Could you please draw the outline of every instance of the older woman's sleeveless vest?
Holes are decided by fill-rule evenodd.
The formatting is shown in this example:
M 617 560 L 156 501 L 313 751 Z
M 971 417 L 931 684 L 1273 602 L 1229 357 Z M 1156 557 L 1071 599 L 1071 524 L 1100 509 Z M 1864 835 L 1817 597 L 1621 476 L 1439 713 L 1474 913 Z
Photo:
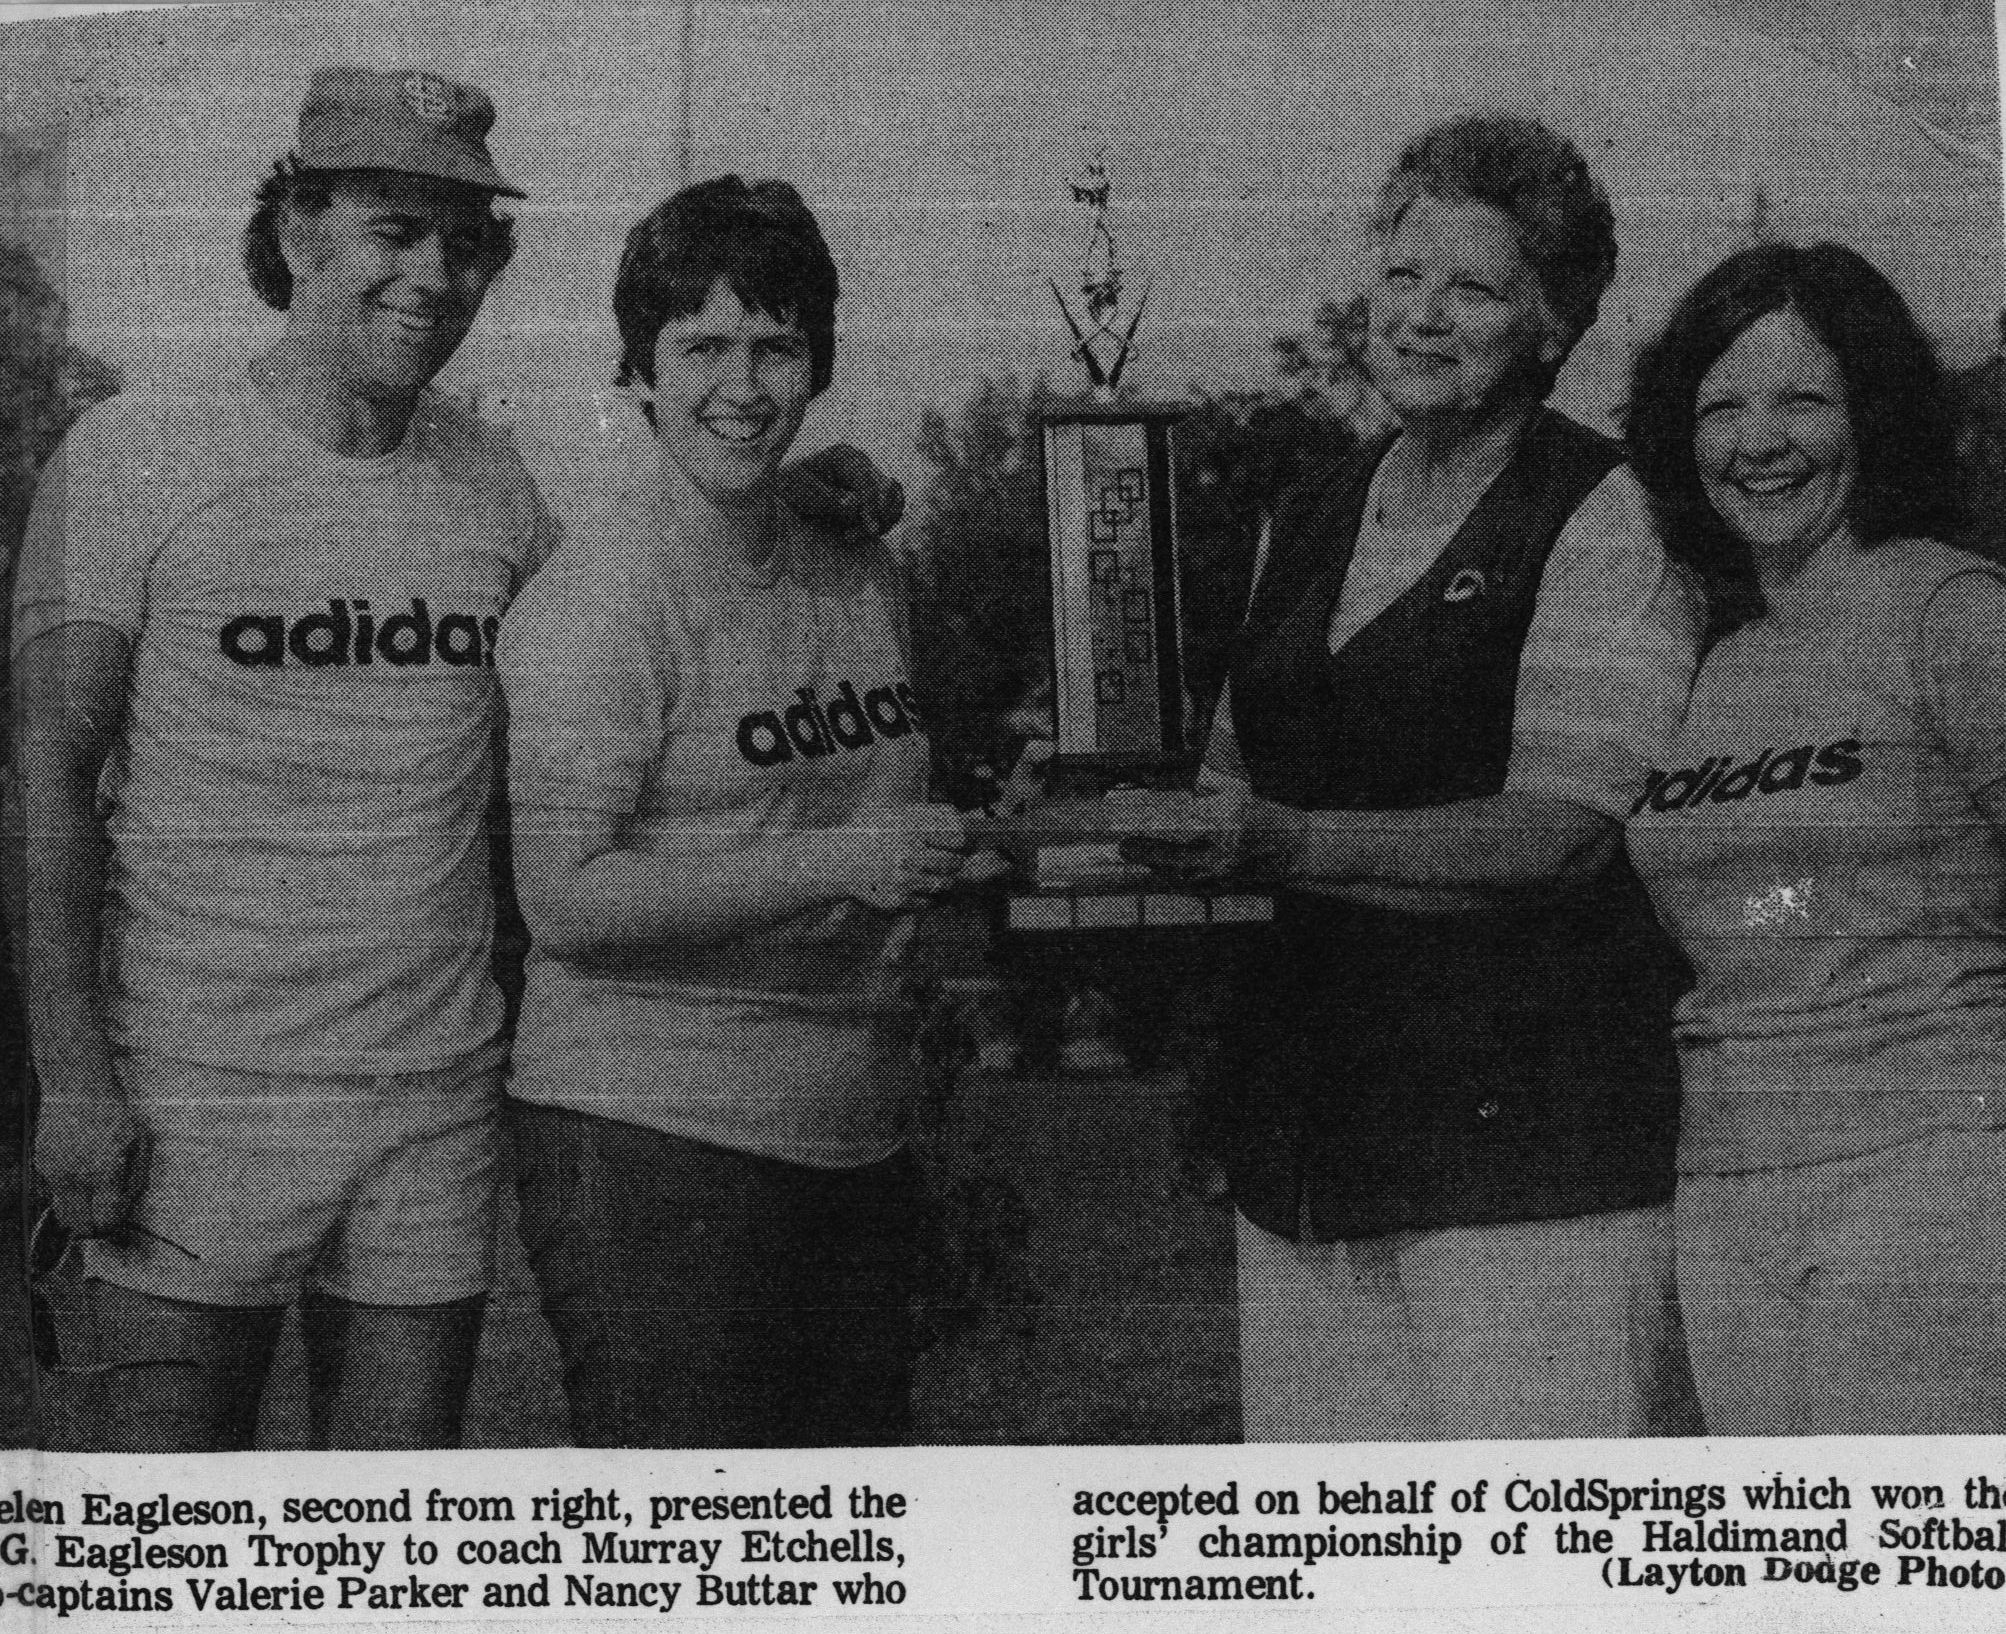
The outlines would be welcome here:
M 1362 908 L 1307 894 L 1285 894 L 1273 929 L 1239 968 L 1217 1069 L 1224 1156 L 1239 1209 L 1265 1230 L 1325 1239 L 1572 1215 L 1665 1202 L 1672 1190 L 1678 1092 L 1669 1018 L 1681 971 L 1626 863 L 1598 881 L 1544 905 L 1425 916 Z M 1437 563 L 1410 590 L 1332 656 L 1326 628 L 1353 554 L 1369 480 L 1387 445 L 1381 440 L 1326 481 L 1294 491 L 1276 511 L 1268 560 L 1231 665 L 1235 731 L 1257 793 L 1301 809 L 1400 810 L 1498 794 L 1506 783 L 1520 655 L 1549 553 L 1571 514 L 1619 462 L 1617 446 L 1550 412 L 1543 415 Z

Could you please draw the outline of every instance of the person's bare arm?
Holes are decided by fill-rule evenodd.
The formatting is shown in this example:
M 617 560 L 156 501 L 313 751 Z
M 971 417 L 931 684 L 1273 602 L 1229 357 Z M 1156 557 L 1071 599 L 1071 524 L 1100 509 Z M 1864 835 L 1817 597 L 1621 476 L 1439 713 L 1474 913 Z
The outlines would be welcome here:
M 1485 799 L 1414 810 L 1303 811 L 1261 799 L 1253 793 L 1233 735 L 1229 701 L 1222 695 L 1193 795 L 1155 798 L 1143 812 L 1109 817 L 1117 829 L 1178 843 L 1211 842 L 1204 855 L 1195 853 L 1182 864 L 1184 872 L 1234 874 L 1371 905 L 1415 911 L 1454 911 L 1550 898 L 1594 877 L 1608 864 L 1620 842 L 1621 826 L 1604 815 L 1565 800 L 1509 791 Z
M 1697 633 L 1684 587 L 1671 579 L 1641 491 L 1621 470 L 1604 481 L 1573 515 L 1550 555 L 1522 652 L 1514 711 L 1514 742 L 1505 788 L 1493 796 L 1413 810 L 1298 812 L 1257 804 L 1245 814 L 1256 847 L 1263 833 L 1293 862 L 1286 878 L 1299 889 L 1416 911 L 1533 903 L 1565 894 L 1600 875 L 1621 843 L 1621 815 L 1643 781 L 1646 765 L 1682 713 L 1696 659 Z
M 64 1223 L 80 1233 L 107 1233 L 124 1221 L 144 1184 L 145 1132 L 130 1113 L 113 1069 L 100 994 L 99 957 L 107 843 L 97 798 L 100 776 L 124 715 L 131 651 L 125 636 L 104 625 L 74 622 L 31 639 L 15 660 L 15 759 L 21 802 L 19 877 L 22 881 L 23 974 L 33 1060 L 42 1090 L 34 1159 Z
M 1081 813 L 1076 825 L 1164 846 L 1153 858 L 1169 873 L 1195 878 L 1234 878 L 1403 911 L 1446 912 L 1535 903 L 1557 897 L 1597 877 L 1613 858 L 1621 841 L 1621 825 L 1602 814 L 1554 797 L 1508 791 L 1480 800 L 1411 810 L 1303 811 L 1256 797 L 1244 780 L 1208 767 L 1193 794 L 1154 796 L 1117 810 Z M 1044 816 L 1056 828 L 1074 814 L 1069 807 Z
M 1187 844 L 1209 839 L 1205 854 L 1194 853 L 1182 864 L 1185 872 L 1239 874 L 1290 888 L 1386 908 L 1426 912 L 1457 911 L 1550 899 L 1594 878 L 1610 863 L 1622 839 L 1616 820 L 1566 799 L 1509 789 L 1484 799 L 1410 810 L 1304 811 L 1259 798 L 1252 790 L 1232 732 L 1230 706 L 1223 694 L 1193 795 L 1158 798 L 1145 811 L 1113 819 L 1125 831 Z
M 1918 629 L 1918 687 L 1926 719 L 2002 849 L 2006 849 L 2006 574 L 1993 567 L 1974 568 L 1942 583 L 1925 604 Z
M 1257 859 L 1266 850 L 1281 859 L 1273 874 L 1292 888 L 1395 908 L 1436 909 L 1537 902 L 1560 895 L 1595 878 L 1608 866 L 1621 842 L 1621 825 L 1605 815 L 1557 798 L 1508 790 L 1483 799 L 1406 811 L 1298 811 L 1263 801 L 1251 800 L 1245 814 L 1247 848 Z
M 961 818 L 951 807 L 914 803 L 859 815 L 840 828 L 808 830 L 721 847 L 709 836 L 692 835 L 687 843 L 639 851 L 623 843 L 624 821 L 608 814 L 518 806 L 515 815 L 516 887 L 535 942 L 554 957 L 575 963 L 620 958 L 678 945 L 715 945 L 848 899 L 885 913 L 903 912 L 952 882 L 961 868 L 965 846 Z

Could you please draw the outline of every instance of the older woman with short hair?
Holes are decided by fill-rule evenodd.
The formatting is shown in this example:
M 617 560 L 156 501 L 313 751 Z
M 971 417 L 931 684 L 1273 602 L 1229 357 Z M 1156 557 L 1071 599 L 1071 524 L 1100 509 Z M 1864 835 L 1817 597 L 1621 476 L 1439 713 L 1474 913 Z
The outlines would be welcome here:
M 1678 1270 L 1700 1402 L 1710 1431 L 1744 1436 L 2006 1431 L 2006 857 L 2006 572 L 1942 542 L 1955 531 L 1952 421 L 1934 350 L 1885 276 L 1849 248 L 1774 244 L 1731 256 L 1688 293 L 1636 369 L 1631 428 L 1634 467 L 1651 492 L 1667 549 L 1704 589 L 1708 640 L 1680 731 L 1656 761 L 1630 813 L 1628 847 L 1665 923 L 1698 970 L 1677 1022 L 1687 1096 L 1678 1157 Z
M 1563 363 L 1595 317 L 1617 253 L 1608 199 L 1574 147 L 1533 119 L 1481 116 L 1430 129 L 1403 152 L 1379 195 L 1364 363 L 1397 428 L 1278 505 L 1208 757 L 1207 781 L 1281 876 L 1277 929 L 1239 976 L 1221 1063 L 1226 1166 L 1240 1215 L 1243 1411 L 1247 1439 L 1356 1440 L 1662 1433 L 1693 1428 L 1676 1325 L 1670 1208 L 1677 1086 L 1668 1028 L 1676 965 L 1620 852 L 1621 824 L 1693 662 L 1685 609 L 1617 446 L 1543 407 Z

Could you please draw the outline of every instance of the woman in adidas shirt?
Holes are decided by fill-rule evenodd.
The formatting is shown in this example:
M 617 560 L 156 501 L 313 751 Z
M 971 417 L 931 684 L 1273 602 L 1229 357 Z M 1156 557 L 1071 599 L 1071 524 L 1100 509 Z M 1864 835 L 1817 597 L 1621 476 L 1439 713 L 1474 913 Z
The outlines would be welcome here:
M 1954 525 L 1952 439 L 1942 379 L 1931 346 L 1886 278 L 1845 247 L 1764 245 L 1729 258 L 1688 295 L 1636 367 L 1632 464 L 1650 492 L 1668 550 L 1703 588 L 1708 638 L 1683 727 L 1631 811 L 1628 845 L 1665 924 L 1685 946 L 1699 979 L 1678 1013 L 1685 1099 L 1677 1188 L 1678 1273 L 1692 1358 L 1708 1429 L 1725 1434 L 1999 1432 L 2006 1420 L 2006 921 L 2006 574 L 1942 543 Z
M 624 364 L 660 447 L 654 484 L 601 531 L 575 533 L 510 611 L 497 656 L 509 696 L 517 879 L 534 940 L 512 1078 L 523 1236 L 558 1339 L 577 1438 L 582 1444 L 745 1447 L 897 1443 L 907 1429 L 912 1259 L 925 1199 L 904 1141 L 914 1078 L 901 1030 L 899 960 L 918 904 L 955 875 L 963 859 L 957 814 L 924 802 L 928 753 L 907 670 L 897 579 L 882 548 L 845 546 L 788 508 L 775 475 L 832 363 L 836 269 L 813 217 L 790 186 L 728 177 L 679 192 L 631 231 L 614 293 Z

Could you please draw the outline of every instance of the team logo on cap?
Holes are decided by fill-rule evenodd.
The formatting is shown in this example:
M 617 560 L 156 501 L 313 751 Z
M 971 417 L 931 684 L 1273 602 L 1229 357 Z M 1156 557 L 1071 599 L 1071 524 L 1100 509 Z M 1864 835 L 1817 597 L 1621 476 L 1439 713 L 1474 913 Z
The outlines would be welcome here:
M 418 117 L 436 123 L 446 122 L 457 115 L 458 109 L 454 88 L 438 76 L 426 73 L 412 73 L 403 78 L 402 91 L 406 103 Z

